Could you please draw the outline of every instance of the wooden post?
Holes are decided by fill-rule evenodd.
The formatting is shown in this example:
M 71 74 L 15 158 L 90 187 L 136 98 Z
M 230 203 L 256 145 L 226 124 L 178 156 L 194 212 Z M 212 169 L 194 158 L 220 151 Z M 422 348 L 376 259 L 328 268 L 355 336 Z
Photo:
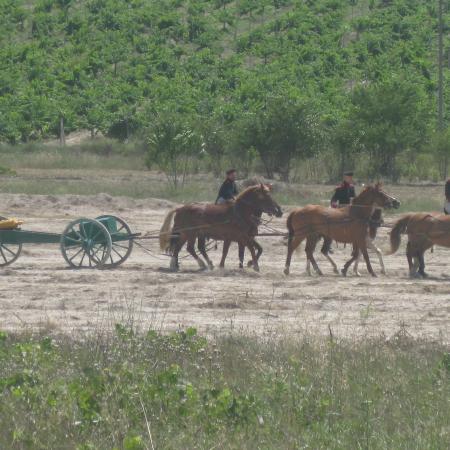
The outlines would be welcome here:
M 65 141 L 64 123 L 64 118 L 62 114 L 60 117 L 60 145 L 62 145 L 64 146 L 66 142 Z

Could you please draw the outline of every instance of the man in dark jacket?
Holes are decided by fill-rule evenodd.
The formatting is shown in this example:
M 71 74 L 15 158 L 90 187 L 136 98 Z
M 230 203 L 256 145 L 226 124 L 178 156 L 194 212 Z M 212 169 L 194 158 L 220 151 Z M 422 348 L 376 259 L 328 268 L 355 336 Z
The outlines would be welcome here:
M 234 200 L 238 193 L 237 187 L 235 182 L 236 178 L 236 169 L 231 169 L 226 172 L 226 178 L 221 186 L 216 200 L 216 204 L 222 204 L 228 201 Z
M 335 191 L 331 199 L 331 207 L 336 208 L 346 205 L 351 203 L 352 199 L 356 196 L 355 192 L 355 188 L 353 182 L 353 172 L 344 172 L 344 178 L 342 183 L 336 187 Z
M 448 215 L 449 213 L 450 215 L 450 179 L 448 179 L 445 185 L 445 197 L 446 199 L 444 207 L 444 213 Z

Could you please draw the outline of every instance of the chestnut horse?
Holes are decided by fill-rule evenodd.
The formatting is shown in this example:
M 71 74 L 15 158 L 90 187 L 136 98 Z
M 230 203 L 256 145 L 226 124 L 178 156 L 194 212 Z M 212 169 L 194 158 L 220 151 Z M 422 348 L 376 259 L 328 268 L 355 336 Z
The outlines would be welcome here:
M 400 202 L 383 191 L 378 183 L 374 186 L 368 186 L 353 200 L 352 204 L 338 209 L 333 209 L 317 205 L 309 205 L 291 212 L 287 220 L 287 225 L 289 233 L 288 242 L 288 249 L 284 273 L 288 275 L 293 252 L 305 238 L 306 244 L 305 252 L 317 274 L 322 275 L 313 255 L 317 243 L 323 235 L 326 238 L 340 242 L 353 244 L 353 250 L 351 259 L 345 263 L 342 273 L 345 276 L 349 267 L 357 258 L 360 250 L 364 258 L 369 272 L 372 276 L 376 276 L 371 266 L 367 248 L 367 242 L 370 220 L 376 206 L 383 208 L 399 208 Z
M 373 251 L 377 254 L 381 268 L 381 273 L 385 275 L 386 273 L 382 253 L 380 249 L 374 244 L 374 240 L 376 237 L 378 228 L 382 225 L 383 221 L 382 214 L 382 209 L 376 207 L 369 221 L 369 231 L 367 239 L 367 248 Z M 339 273 L 338 269 L 336 264 L 330 255 L 332 240 L 322 236 L 324 240 L 321 250 L 321 253 L 328 259 L 332 266 L 335 273 Z M 354 264 L 353 270 L 356 276 L 361 276 L 358 270 L 358 266 L 361 258 L 361 253 L 358 253 L 358 256 Z M 307 261 L 307 266 L 306 270 L 308 275 L 311 275 L 310 264 L 309 258 Z
M 255 214 L 263 212 L 281 217 L 282 213 L 280 206 L 274 201 L 270 193 L 270 187 L 262 184 L 245 189 L 238 197 L 234 203 L 226 203 L 218 205 L 212 204 L 190 204 L 174 209 L 167 214 L 160 232 L 160 246 L 163 251 L 167 251 L 172 255 L 170 268 L 175 271 L 179 269 L 178 258 L 179 252 L 186 242 L 188 251 L 198 263 L 201 269 L 207 268 L 204 262 L 196 253 L 194 245 L 197 238 L 199 238 L 199 250 L 212 270 L 213 265 L 208 256 L 204 244 L 206 237 L 217 240 L 224 241 L 224 248 L 220 265 L 223 267 L 229 246 L 231 242 L 236 242 L 248 248 L 252 256 L 254 270 L 259 270 L 255 249 L 254 238 L 257 232 L 257 226 L 255 222 Z M 174 222 L 172 227 L 172 218 Z
M 401 233 L 406 233 L 408 237 L 406 252 L 409 268 L 410 277 L 427 277 L 425 270 L 424 252 L 435 245 L 450 247 L 450 215 L 438 214 L 416 213 L 412 213 L 404 216 L 395 223 L 390 233 L 391 254 L 395 253 L 399 248 L 401 240 Z

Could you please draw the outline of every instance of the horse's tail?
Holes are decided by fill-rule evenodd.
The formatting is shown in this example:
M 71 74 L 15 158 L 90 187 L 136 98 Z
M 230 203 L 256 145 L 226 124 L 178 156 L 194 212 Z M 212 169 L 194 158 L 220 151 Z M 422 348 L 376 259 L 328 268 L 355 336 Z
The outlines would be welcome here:
M 160 230 L 159 239 L 160 247 L 161 251 L 165 252 L 169 249 L 171 241 L 171 235 L 172 219 L 178 209 L 173 209 L 167 214 L 165 218 L 162 226 Z
M 391 248 L 388 254 L 394 254 L 398 249 L 400 245 L 401 239 L 401 234 L 405 232 L 407 228 L 408 224 L 410 220 L 410 215 L 406 215 L 397 221 L 394 225 L 390 233 L 390 240 Z
M 287 219 L 287 224 L 288 234 L 287 239 L 288 237 L 288 244 L 290 244 L 294 236 L 294 229 L 292 225 L 292 218 L 293 220 L 294 211 L 290 213 Z

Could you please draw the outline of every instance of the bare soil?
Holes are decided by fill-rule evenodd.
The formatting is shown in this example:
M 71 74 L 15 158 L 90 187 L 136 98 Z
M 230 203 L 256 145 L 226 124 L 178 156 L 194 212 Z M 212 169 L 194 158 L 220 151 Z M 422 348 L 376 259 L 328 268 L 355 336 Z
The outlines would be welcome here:
M 388 275 L 371 278 L 361 264 L 362 277 L 358 278 L 351 273 L 345 278 L 334 274 L 328 262 L 322 257 L 318 257 L 319 264 L 325 273 L 324 277 L 310 277 L 305 274 L 305 260 L 303 251 L 294 255 L 290 277 L 283 276 L 286 247 L 281 237 L 260 237 L 264 252 L 261 258 L 261 273 L 255 273 L 252 269 L 238 270 L 237 245 L 231 249 L 225 270 L 199 272 L 196 262 L 190 257 L 182 259 L 180 273 L 167 273 L 169 259 L 160 254 L 157 240 L 142 241 L 148 252 L 136 246 L 129 259 L 120 267 L 113 270 L 75 270 L 67 268 L 57 245 L 26 245 L 20 258 L 11 266 L 0 269 L 0 330 L 48 327 L 63 331 L 86 329 L 131 321 L 144 327 L 167 330 L 196 326 L 200 331 L 212 334 L 234 329 L 261 334 L 278 333 L 309 333 L 323 335 L 332 332 L 335 336 L 355 337 L 384 333 L 390 338 L 400 332 L 415 336 L 450 341 L 450 275 L 448 271 L 450 249 L 438 248 L 426 254 L 427 270 L 430 275 L 428 280 L 412 280 L 408 276 L 403 244 L 398 254 L 384 257 Z M 158 230 L 166 213 L 175 205 L 165 200 L 112 197 L 105 194 L 90 196 L 61 195 L 55 196 L 1 194 L 1 215 L 25 219 L 24 229 L 43 231 L 61 232 L 69 221 L 79 217 L 94 217 L 108 213 L 119 215 L 129 223 L 133 231 L 144 232 Z M 351 250 L 340 245 L 334 252 L 334 258 L 341 268 Z M 377 239 L 378 246 L 385 250 L 388 246 L 387 228 L 382 228 Z M 271 222 L 272 227 L 285 231 L 285 218 Z M 210 250 L 213 261 L 219 264 L 221 244 L 217 250 Z M 372 254 L 373 265 L 379 274 L 378 258 Z M 387 222 L 392 222 L 396 216 L 389 216 Z

